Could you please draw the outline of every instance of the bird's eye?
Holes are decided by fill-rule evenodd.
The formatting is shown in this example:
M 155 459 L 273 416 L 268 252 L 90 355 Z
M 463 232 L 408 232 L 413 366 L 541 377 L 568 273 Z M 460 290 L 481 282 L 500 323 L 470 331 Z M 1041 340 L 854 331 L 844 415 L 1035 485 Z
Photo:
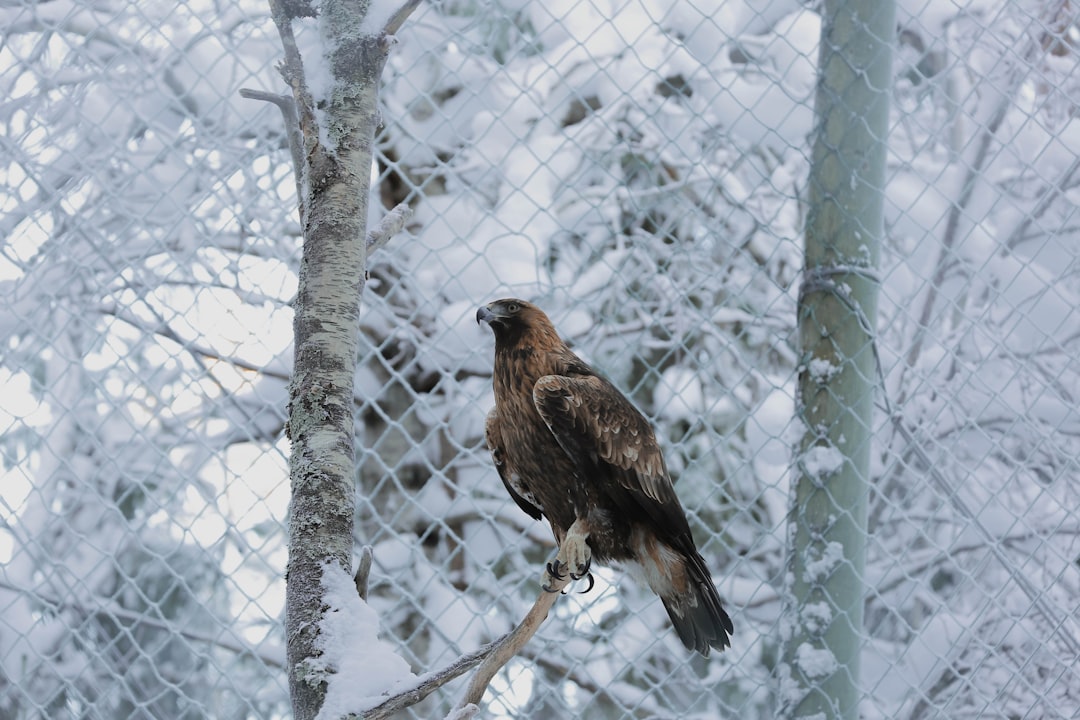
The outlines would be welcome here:
M 509 303 L 507 306 L 507 311 L 511 313 L 517 313 L 520 309 L 520 304 L 516 303 Z

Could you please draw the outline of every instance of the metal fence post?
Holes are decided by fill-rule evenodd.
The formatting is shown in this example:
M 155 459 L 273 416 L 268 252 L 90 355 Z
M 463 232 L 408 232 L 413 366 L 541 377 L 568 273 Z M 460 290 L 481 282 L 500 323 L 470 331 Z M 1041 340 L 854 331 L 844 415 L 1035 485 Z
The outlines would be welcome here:
M 892 3 L 873 0 L 827 1 L 823 20 L 816 105 L 817 123 L 812 154 L 804 271 L 798 314 L 801 360 L 798 387 L 798 413 L 804 425 L 797 451 L 796 485 L 792 498 L 789 534 L 786 621 L 782 626 L 783 661 L 779 669 L 781 717 L 858 718 L 859 658 L 862 637 L 867 497 L 874 387 L 874 321 L 878 290 L 876 273 L 883 223 L 883 202 L 894 11 Z

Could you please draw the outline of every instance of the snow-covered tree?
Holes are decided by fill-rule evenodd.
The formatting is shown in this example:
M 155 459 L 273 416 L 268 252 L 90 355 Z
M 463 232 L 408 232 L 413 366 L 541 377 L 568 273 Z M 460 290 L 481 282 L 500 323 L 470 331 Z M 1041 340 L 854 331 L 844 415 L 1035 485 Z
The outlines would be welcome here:
M 879 329 L 890 404 L 880 438 L 877 475 L 870 513 L 872 596 L 868 599 L 866 663 L 879 669 L 866 682 L 873 706 L 902 717 L 973 716 L 990 708 L 987 692 L 993 687 L 995 713 L 1050 715 L 1075 704 L 1076 674 L 1066 658 L 1080 650 L 1080 632 L 1069 599 L 1077 589 L 1077 463 L 1080 435 L 1074 392 L 1080 381 L 1074 361 L 1080 324 L 1075 223 L 1078 126 L 1075 120 L 1078 15 L 1068 2 L 1019 3 L 972 3 L 966 12 L 953 14 L 902 3 L 900 45 L 887 216 L 889 234 Z
M 771 717 L 778 635 L 797 351 L 793 336 L 820 19 L 814 5 L 788 0 L 560 0 L 538 3 L 449 0 L 423 4 L 399 35 L 385 74 L 370 224 L 401 200 L 416 211 L 406 236 L 371 258 L 356 375 L 358 481 L 357 541 L 375 545 L 369 601 L 415 672 L 434 670 L 511 627 L 536 595 L 540 567 L 554 551 L 548 531 L 509 502 L 482 445 L 482 420 L 490 405 L 491 338 L 473 323 L 476 305 L 512 293 L 540 302 L 575 347 L 629 393 L 657 423 L 680 496 L 737 626 L 732 649 L 707 661 L 687 658 L 658 603 L 616 572 L 601 571 L 592 594 L 561 598 L 550 621 L 491 687 L 492 715 Z M 288 145 L 277 109 L 238 97 L 240 86 L 278 93 L 280 44 L 262 0 L 127 3 L 58 1 L 0 6 L 0 140 L 5 150 L 0 172 L 3 475 L 0 496 L 0 715 L 273 717 L 288 712 L 281 640 L 286 482 L 284 426 L 300 230 Z M 1078 594 L 1076 356 L 1076 19 L 1068 2 L 981 0 L 959 3 L 905 0 L 899 6 L 878 342 L 891 412 L 879 412 L 870 507 L 862 709 L 884 717 L 1058 714 L 1075 703 L 1073 598 Z M 453 688 L 428 698 L 413 714 L 430 718 L 453 703 Z
M 7 548 L 0 571 L 0 705 L 4 717 L 241 717 L 274 712 L 282 700 L 277 633 L 264 626 L 267 579 L 280 572 L 280 556 L 264 534 L 276 486 L 247 474 L 282 466 L 277 446 L 284 410 L 283 378 L 266 365 L 284 348 L 271 329 L 281 322 L 296 241 L 274 195 L 290 175 L 269 158 L 280 140 L 273 113 L 234 97 L 239 83 L 265 85 L 271 51 L 263 21 L 240 5 L 226 8 L 214 4 L 57 2 L 0 7 L 3 167 L 0 171 L 5 394 L 3 536 Z

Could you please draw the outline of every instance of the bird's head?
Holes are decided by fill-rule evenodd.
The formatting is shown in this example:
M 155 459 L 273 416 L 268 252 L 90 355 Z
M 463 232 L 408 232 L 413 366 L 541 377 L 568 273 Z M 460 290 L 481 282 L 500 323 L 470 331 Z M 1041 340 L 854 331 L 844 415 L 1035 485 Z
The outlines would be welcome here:
M 487 323 L 495 334 L 497 346 L 516 345 L 527 337 L 534 340 L 558 341 L 558 337 L 549 319 L 544 312 L 531 303 L 518 299 L 508 298 L 495 301 L 480 307 L 476 312 L 477 323 Z

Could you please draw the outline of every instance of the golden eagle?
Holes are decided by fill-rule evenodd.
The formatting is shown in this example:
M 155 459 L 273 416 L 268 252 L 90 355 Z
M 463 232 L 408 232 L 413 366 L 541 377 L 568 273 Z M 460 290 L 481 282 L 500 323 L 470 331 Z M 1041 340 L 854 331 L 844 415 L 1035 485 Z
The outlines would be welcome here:
M 542 310 L 519 299 L 501 299 L 479 308 L 476 321 L 488 323 L 495 335 L 494 385 L 495 405 L 486 420 L 486 439 L 500 477 L 517 505 L 535 519 L 547 518 L 560 549 L 557 558 L 547 566 L 544 588 L 568 571 L 572 580 L 587 576 L 591 560 L 624 566 L 660 597 L 683 644 L 707 657 L 711 648 L 729 647 L 733 626 L 692 537 L 685 513 L 676 495 L 651 425 L 626 397 L 569 349 Z

